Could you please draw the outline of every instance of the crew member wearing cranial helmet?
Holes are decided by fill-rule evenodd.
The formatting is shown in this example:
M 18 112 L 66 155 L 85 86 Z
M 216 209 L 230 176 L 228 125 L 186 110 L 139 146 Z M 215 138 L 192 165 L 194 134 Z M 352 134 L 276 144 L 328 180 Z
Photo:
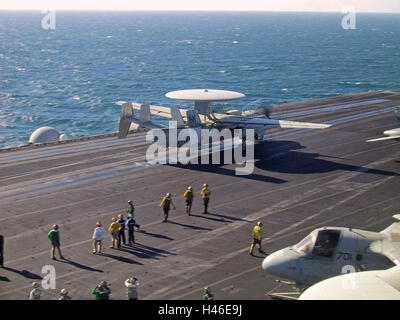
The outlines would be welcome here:
M 64 258 L 61 252 L 60 245 L 60 238 L 58 229 L 59 229 L 58 225 L 54 224 L 56 225 L 53 225 L 51 230 L 48 233 L 48 238 L 51 242 L 52 247 L 51 248 L 51 258 L 54 260 L 56 260 L 55 255 L 55 249 L 57 248 L 58 251 L 61 259 L 65 259 Z
M 129 278 L 125 281 L 125 285 L 127 289 L 127 296 L 128 300 L 138 300 L 138 294 L 137 289 L 139 286 L 140 285 L 137 278 L 133 277 L 130 278 Z
M 110 248 L 117 248 L 118 246 L 118 235 L 121 228 L 121 224 L 117 222 L 116 218 L 114 217 L 110 220 L 112 221 L 109 227 L 109 231 L 111 234 L 112 246 L 111 244 Z
M 167 193 L 162 199 L 162 200 L 159 206 L 162 207 L 163 207 L 163 217 L 165 219 L 161 222 L 167 222 L 169 211 L 171 206 L 173 206 L 174 210 L 176 209 L 172 199 L 171 193 Z
M 208 213 L 208 208 L 211 192 L 209 188 L 208 189 L 208 184 L 204 184 L 202 189 L 201 191 L 201 195 L 203 199 L 204 209 L 203 215 Z
M 40 288 L 40 284 L 37 282 L 33 282 L 32 285 L 32 290 L 30 292 L 29 296 L 29 300 L 39 300 L 41 299 L 42 291 Z
M 64 288 L 62 290 L 61 288 L 59 300 L 71 300 L 71 298 L 68 294 L 68 290 Z
M 110 300 L 110 295 L 111 291 L 106 281 L 103 281 L 90 292 L 95 295 L 95 300 Z
M 131 200 L 128 201 L 129 207 L 127 211 L 127 214 L 128 216 L 131 215 L 133 216 L 134 215 L 134 211 L 135 209 L 133 203 L 133 201 Z
M 133 215 L 129 215 L 127 220 L 125 224 L 127 229 L 128 229 L 128 244 L 131 245 L 136 242 L 135 241 L 134 233 L 134 229 L 136 226 L 139 230 L 140 229 L 140 225 L 136 223 L 136 221 Z
M 121 225 L 121 227 L 118 233 L 118 248 L 122 247 L 121 246 L 122 241 L 124 245 L 126 244 L 125 229 L 125 224 L 126 222 L 122 214 L 120 214 L 119 213 L 117 222 Z
M 253 255 L 253 251 L 256 244 L 259 246 L 259 249 L 258 249 L 260 253 L 264 253 L 265 252 L 261 249 L 262 233 L 262 226 L 263 224 L 260 220 L 255 227 L 253 229 L 253 240 L 250 249 L 250 255 Z
M 186 191 L 185 190 L 184 196 L 186 199 L 186 212 L 189 216 L 191 214 L 192 202 L 193 202 L 194 194 L 193 190 L 191 186 L 189 186 Z
M 204 289 L 204 293 L 202 299 L 203 300 L 213 300 L 214 298 L 213 294 L 211 292 L 211 288 L 209 287 L 205 287 Z
M 93 245 L 93 254 L 100 253 L 101 253 L 102 249 L 102 242 L 104 238 L 104 235 L 105 231 L 100 221 L 97 221 L 96 223 L 96 227 L 94 230 L 93 237 L 92 235 Z

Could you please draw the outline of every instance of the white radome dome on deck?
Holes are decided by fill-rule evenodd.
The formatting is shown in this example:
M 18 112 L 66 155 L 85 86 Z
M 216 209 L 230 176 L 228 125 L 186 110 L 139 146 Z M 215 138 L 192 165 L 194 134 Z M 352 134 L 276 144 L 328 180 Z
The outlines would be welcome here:
M 29 141 L 29 143 L 34 143 L 32 144 L 39 143 L 58 142 L 60 138 L 60 134 L 56 129 L 51 127 L 46 126 L 36 129 L 31 135 Z

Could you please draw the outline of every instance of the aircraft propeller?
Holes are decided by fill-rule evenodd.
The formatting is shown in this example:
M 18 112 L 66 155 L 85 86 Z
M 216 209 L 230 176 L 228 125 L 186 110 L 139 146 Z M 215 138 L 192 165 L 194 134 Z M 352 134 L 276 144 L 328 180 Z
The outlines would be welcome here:
M 268 118 L 272 118 L 270 117 L 272 112 L 273 107 L 271 106 L 265 106 L 263 107 L 258 108 L 255 110 L 255 114 L 262 115 Z

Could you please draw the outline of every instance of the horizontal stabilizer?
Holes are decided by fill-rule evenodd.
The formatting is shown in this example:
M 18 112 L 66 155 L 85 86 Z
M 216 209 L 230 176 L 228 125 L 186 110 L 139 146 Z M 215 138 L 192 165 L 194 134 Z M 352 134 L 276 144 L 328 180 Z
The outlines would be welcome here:
M 127 102 L 119 101 L 115 103 L 121 106 L 121 112 L 119 132 L 119 138 L 125 138 L 127 135 L 132 125 L 135 130 L 140 128 L 155 129 L 163 129 L 167 127 L 167 126 L 160 124 L 153 123 L 151 120 L 151 114 L 150 105 L 146 104 L 139 104 Z M 133 109 L 140 109 L 139 118 L 134 117 Z
M 186 119 L 186 112 L 187 110 L 175 108 L 173 107 L 167 107 L 161 106 L 149 105 L 150 113 L 153 115 L 155 115 L 163 117 L 172 119 L 173 118 L 173 114 L 171 113 L 174 113 L 176 121 L 179 123 L 180 121 L 178 117 L 179 117 L 177 113 L 179 112 L 184 121 L 185 117 Z M 136 103 L 132 103 L 132 108 L 140 110 L 142 104 Z

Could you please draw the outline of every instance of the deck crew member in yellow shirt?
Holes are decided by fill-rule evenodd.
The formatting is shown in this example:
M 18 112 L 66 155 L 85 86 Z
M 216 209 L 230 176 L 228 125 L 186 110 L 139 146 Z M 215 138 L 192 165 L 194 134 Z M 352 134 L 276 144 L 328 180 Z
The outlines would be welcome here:
M 189 186 L 186 191 L 185 190 L 184 196 L 186 199 L 186 212 L 189 216 L 191 214 L 192 202 L 193 202 L 194 194 L 193 190 L 191 186 Z
M 113 216 L 112 221 L 109 227 L 109 231 L 111 234 L 112 246 L 111 244 L 110 248 L 118 248 L 118 236 L 119 232 L 121 229 L 121 224 L 116 221 L 118 220 L 114 217 Z
M 201 195 L 203 199 L 204 209 L 203 215 L 208 213 L 208 206 L 210 198 L 211 192 L 209 188 L 208 189 L 208 184 L 204 184 L 202 189 L 201 191 Z
M 172 205 L 175 211 L 176 208 L 172 200 L 171 193 L 167 193 L 166 196 L 163 197 L 161 202 L 159 206 L 162 207 L 163 207 L 163 216 L 164 220 L 161 222 L 167 222 L 169 210 Z
M 266 253 L 261 249 L 262 233 L 262 226 L 263 224 L 260 220 L 255 227 L 253 229 L 253 240 L 250 248 L 250 252 L 249 252 L 253 257 L 253 251 L 255 247 L 256 244 L 258 244 L 259 248 L 260 249 L 258 249 L 260 253 Z

